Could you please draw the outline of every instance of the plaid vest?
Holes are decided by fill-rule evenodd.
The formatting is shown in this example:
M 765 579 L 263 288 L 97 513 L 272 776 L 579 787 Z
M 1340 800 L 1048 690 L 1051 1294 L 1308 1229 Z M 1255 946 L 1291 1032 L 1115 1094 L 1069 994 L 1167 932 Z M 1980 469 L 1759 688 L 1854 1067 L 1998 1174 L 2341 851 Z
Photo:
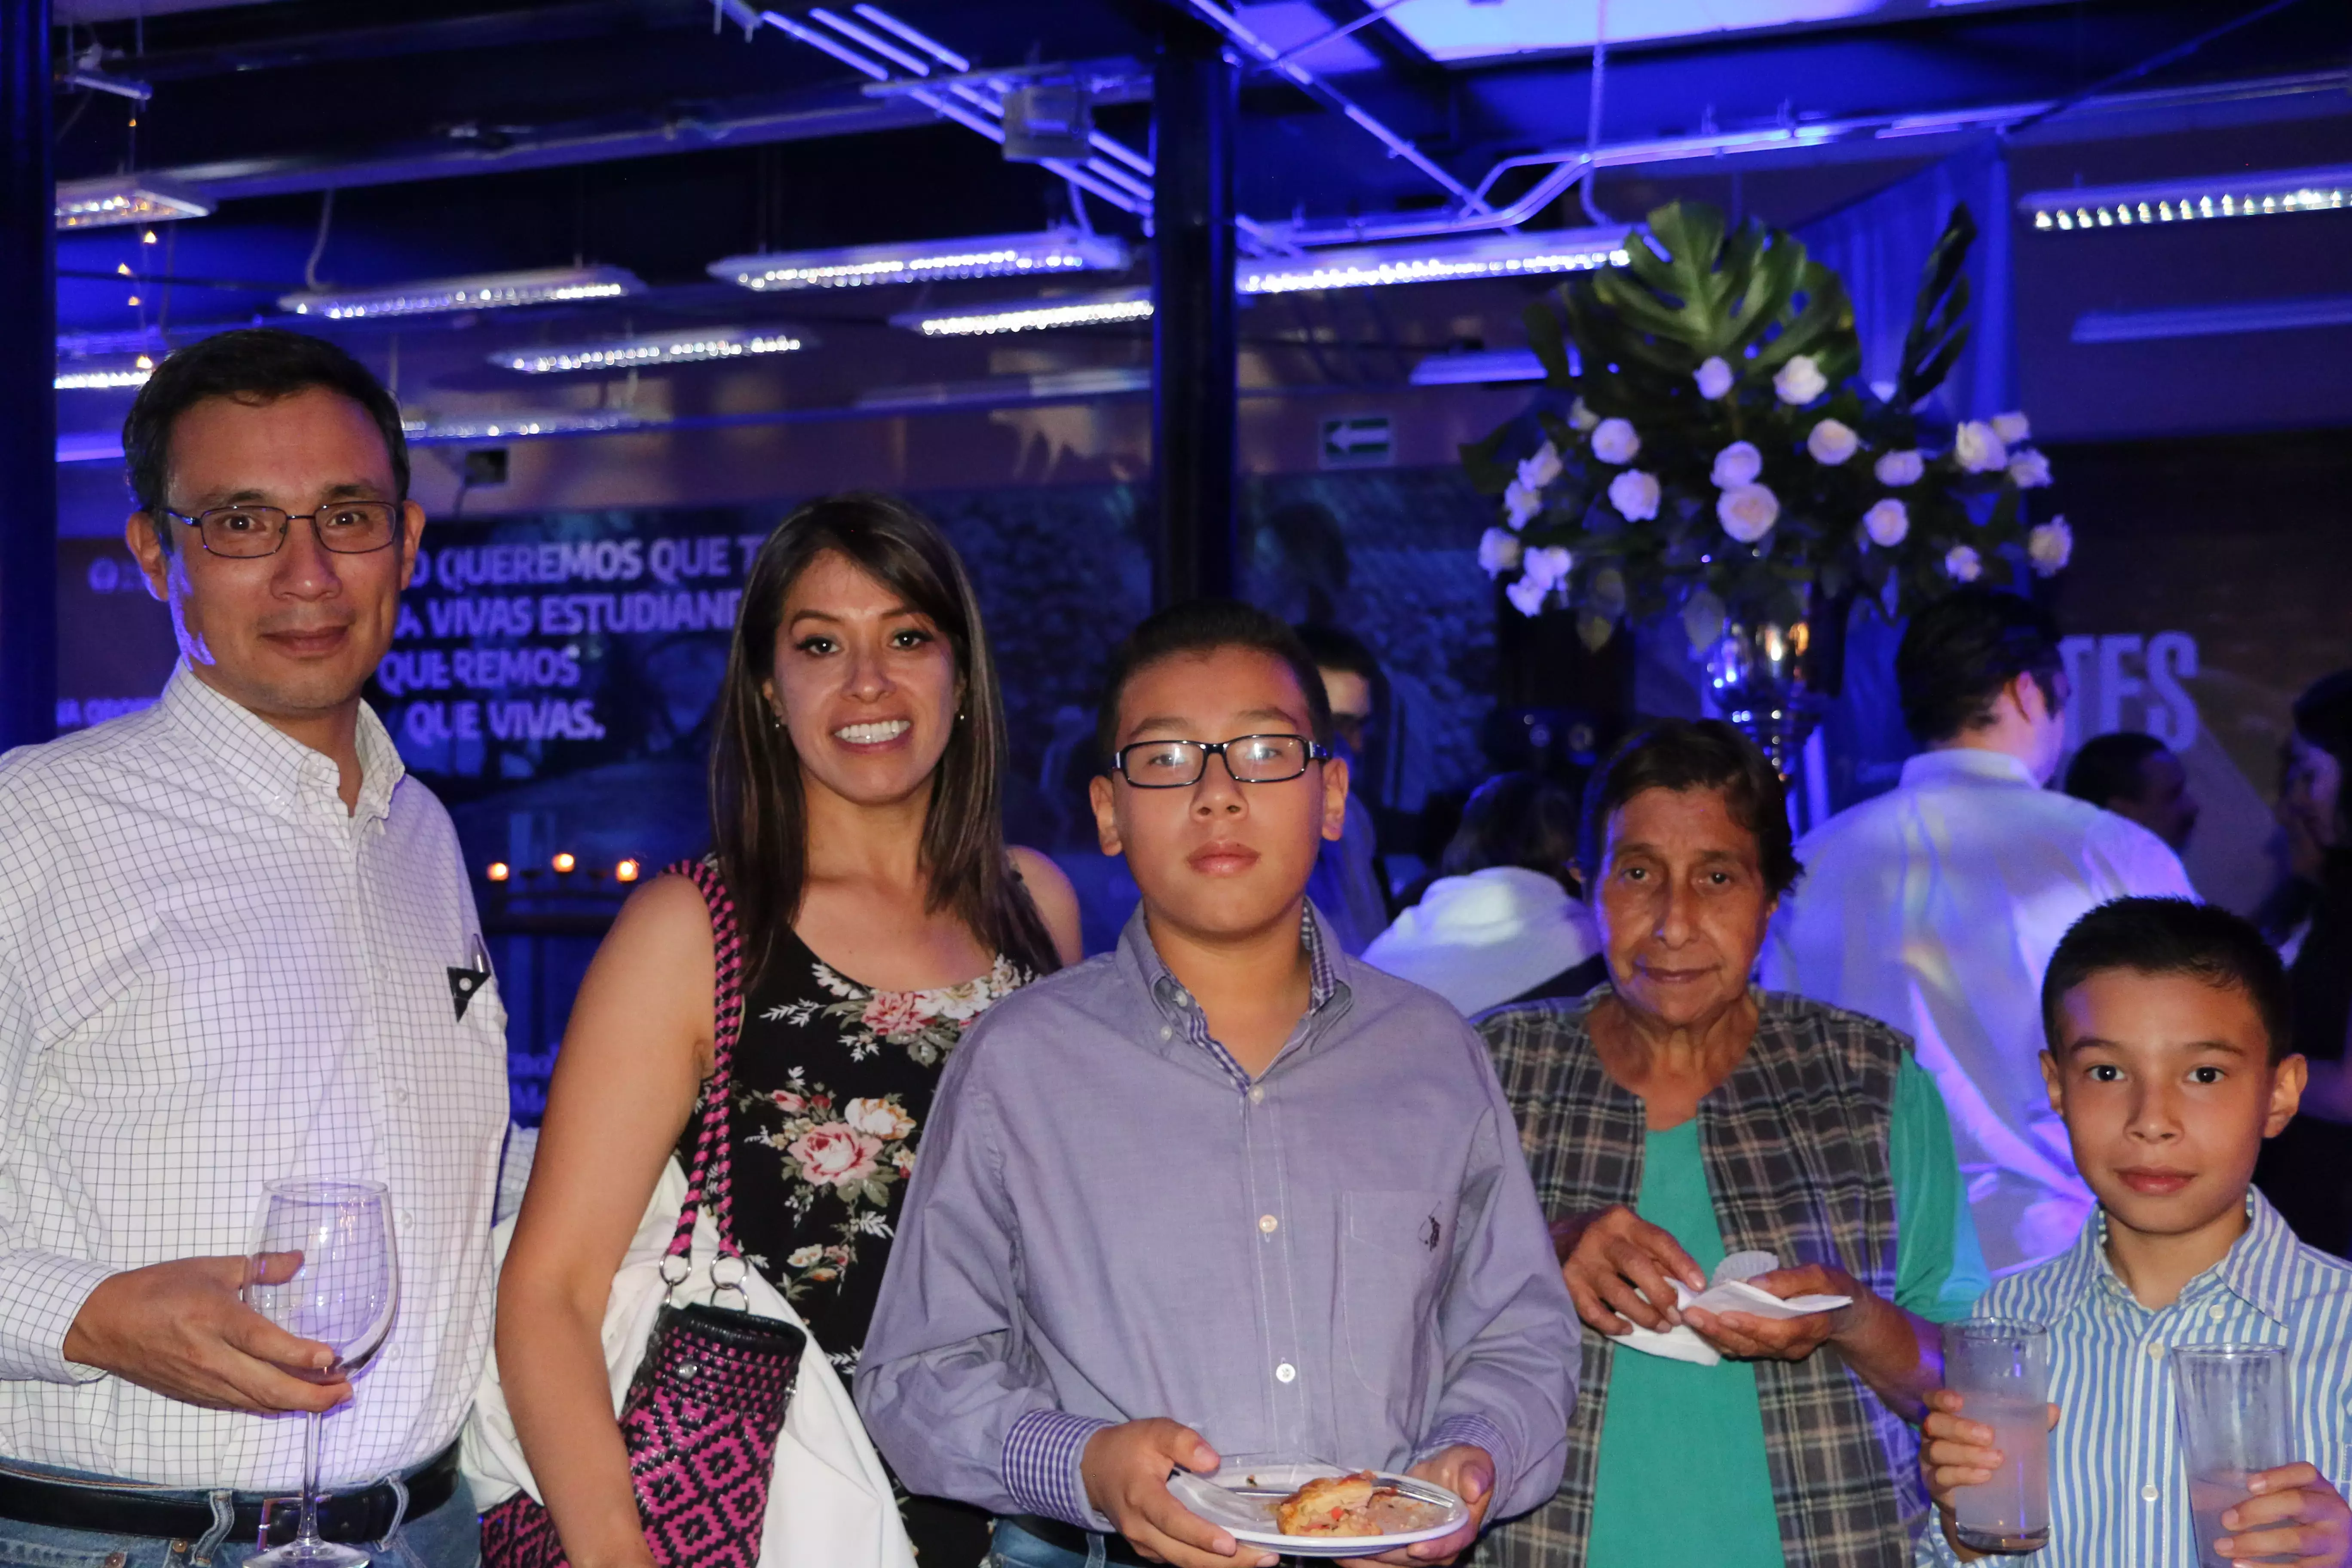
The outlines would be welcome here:
M 1811 1262 L 1836 1264 L 1890 1301 L 1896 1289 L 1896 1229 L 1888 1147 L 1895 1079 L 1909 1041 L 1881 1022 L 1793 995 L 1757 992 L 1760 1020 L 1752 1047 L 1722 1084 L 1699 1102 L 1700 1145 L 1727 1250 L 1769 1250 L 1787 1268 Z M 1911 1562 L 1911 1538 L 1927 1508 L 1912 1432 L 1826 1346 L 1804 1361 L 1753 1363 L 1783 1551 L 1789 1568 L 1897 1568 Z M 1634 1202 L 1640 1189 L 1646 1129 L 1642 1101 L 1606 1076 L 1585 1026 L 1591 1005 L 1611 992 L 1605 987 L 1577 1002 L 1507 1006 L 1478 1020 L 1515 1113 L 1542 1207 L 1553 1218 Z M 1490 1534 L 1477 1561 L 1501 1568 L 1572 1568 L 1584 1563 L 1613 1342 L 1584 1327 L 1579 1397 L 1569 1426 L 1567 1475 L 1551 1502 Z M 1671 1505 L 1671 1479 L 1660 1477 L 1660 1504 Z

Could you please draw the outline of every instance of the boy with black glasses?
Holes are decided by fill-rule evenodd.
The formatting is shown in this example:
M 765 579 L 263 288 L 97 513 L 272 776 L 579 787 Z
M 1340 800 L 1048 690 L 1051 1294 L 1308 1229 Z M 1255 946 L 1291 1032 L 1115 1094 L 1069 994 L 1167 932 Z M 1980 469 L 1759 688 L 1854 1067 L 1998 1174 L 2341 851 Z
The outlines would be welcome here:
M 1452 1561 L 1486 1521 L 1534 1507 L 1558 1485 L 1573 1384 L 1576 1327 L 1509 1116 L 1480 1041 L 1442 999 L 1339 953 L 1303 893 L 1320 841 L 1342 831 L 1347 768 L 1328 752 L 1328 709 L 1315 668 L 1289 628 L 1249 606 L 1211 601 L 1178 606 L 1145 621 L 1115 657 L 1097 734 L 1109 770 L 1092 785 L 1101 846 L 1127 858 L 1143 898 L 1117 950 L 1009 997 L 970 1032 L 948 1069 L 857 1381 L 858 1402 L 876 1440 L 911 1489 L 962 1498 L 999 1513 L 994 1560 L 1024 1568 L 1150 1559 L 1196 1568 L 1275 1562 L 1181 1506 L 1166 1485 L 1171 1469 L 1301 1461 L 1420 1474 L 1463 1497 L 1470 1517 L 1455 1532 L 1380 1558 L 1397 1564 Z

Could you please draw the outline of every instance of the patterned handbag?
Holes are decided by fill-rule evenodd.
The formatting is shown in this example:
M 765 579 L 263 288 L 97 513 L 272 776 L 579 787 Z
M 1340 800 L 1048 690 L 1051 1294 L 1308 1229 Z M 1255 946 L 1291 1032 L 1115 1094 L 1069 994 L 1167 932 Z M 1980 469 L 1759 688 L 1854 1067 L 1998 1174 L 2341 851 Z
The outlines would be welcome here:
M 662 1306 L 618 1415 L 645 1534 L 655 1561 L 666 1568 L 757 1568 L 776 1449 L 806 1337 L 796 1328 L 740 1309 L 671 1301 Z M 741 951 L 731 902 L 713 864 L 698 860 L 671 867 L 694 880 L 710 910 L 716 964 L 713 1073 L 704 1088 L 697 1147 L 676 1232 L 662 1261 L 662 1276 L 673 1291 L 687 1280 L 695 1220 L 707 1196 L 721 1251 L 709 1270 L 718 1291 L 740 1291 L 747 1267 L 732 1237 L 730 1158 L 726 1132 L 733 1052 L 742 1023 Z M 569 1568 L 550 1513 L 525 1490 L 488 1510 L 482 1517 L 482 1559 L 487 1568 Z

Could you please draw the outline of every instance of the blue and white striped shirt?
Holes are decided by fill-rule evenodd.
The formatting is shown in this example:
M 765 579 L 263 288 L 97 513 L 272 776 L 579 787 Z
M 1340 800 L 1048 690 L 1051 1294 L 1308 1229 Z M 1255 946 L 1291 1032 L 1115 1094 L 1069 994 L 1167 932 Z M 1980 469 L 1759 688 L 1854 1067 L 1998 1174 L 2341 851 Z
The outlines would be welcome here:
M 2290 1347 L 2294 1453 L 2340 1487 L 2352 1473 L 2352 1265 L 2302 1244 L 2261 1194 L 2249 1190 L 2250 1227 L 2219 1263 L 2192 1279 L 2171 1307 L 2150 1311 L 2115 1275 L 2105 1254 L 2104 1212 L 2095 1214 L 2069 1252 L 1996 1283 L 1978 1303 L 1978 1315 L 2036 1320 L 2051 1326 L 2052 1398 L 2062 1413 L 2051 1437 L 2052 1541 L 2032 1559 L 2032 1568 L 2196 1568 L 2197 1560 L 2167 1351 L 2175 1344 L 2278 1343 Z M 1932 1521 L 1916 1552 L 1917 1564 L 1951 1565 L 1957 1558 Z

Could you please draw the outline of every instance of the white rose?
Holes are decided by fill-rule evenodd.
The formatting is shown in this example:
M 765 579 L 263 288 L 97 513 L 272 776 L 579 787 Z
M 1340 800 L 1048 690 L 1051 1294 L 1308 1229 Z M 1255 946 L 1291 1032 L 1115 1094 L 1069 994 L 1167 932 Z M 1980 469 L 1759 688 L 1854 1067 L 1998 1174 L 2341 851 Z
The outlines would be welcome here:
M 1997 471 L 2005 468 L 2008 458 L 2005 443 L 1990 426 L 1981 421 L 1966 421 L 1958 426 L 1955 434 L 1954 454 L 1960 466 L 1969 472 L 1979 473 Z
M 903 1138 L 915 1130 L 916 1122 L 905 1110 L 880 1099 L 861 1097 L 850 1100 L 844 1113 L 844 1121 L 853 1128 L 887 1142 Z
M 1826 392 L 1828 384 L 1811 355 L 1796 355 L 1790 359 L 1774 376 L 1774 388 L 1780 401 L 1793 406 L 1800 406 L 1811 402 Z
M 1524 561 L 1525 579 L 1537 581 L 1548 588 L 1564 584 L 1573 567 L 1573 555 L 1565 548 L 1551 546 L 1527 551 Z
M 1515 534 L 1501 529 L 1488 528 L 1481 537 L 1477 557 L 1479 565 L 1492 578 L 1518 566 L 1523 548 L 1520 541 Z
M 1628 521 L 1653 521 L 1658 515 L 1661 485 L 1654 475 L 1639 469 L 1627 469 L 1613 479 L 1607 492 L 1612 505 Z
M 2007 466 L 2008 478 L 2021 489 L 2046 487 L 2052 483 L 2051 468 L 2046 456 L 2035 449 L 2026 448 L 2013 453 Z
M 2004 443 L 2014 447 L 2030 439 L 2030 426 L 2027 416 L 2021 412 L 2014 411 L 1995 416 L 1990 422 L 1991 427 Z
M 1520 463 L 1517 468 L 1517 481 L 1531 489 L 1540 490 L 1557 479 L 1562 472 L 1561 459 L 1553 444 L 1547 439 L 1534 455 Z
M 1948 573 L 1954 580 L 1964 584 L 1976 582 L 1981 574 L 1981 562 L 1978 552 L 1971 546 L 1961 544 L 1953 547 L 1947 554 L 1944 564 Z
M 1572 402 L 1569 416 L 1569 422 L 1571 427 L 1580 432 L 1589 432 L 1601 421 L 1581 397 L 1578 396 Z
M 1762 459 L 1759 447 L 1745 440 L 1733 443 L 1719 451 L 1715 459 L 1711 475 L 1712 480 L 1718 488 L 1727 489 L 1754 482 L 1761 472 Z
M 1909 525 L 1907 510 L 1901 500 L 1889 498 L 1879 500 L 1864 514 L 1864 528 L 1872 541 L 1882 547 L 1892 548 L 1900 544 L 1907 536 Z
M 1762 539 L 1775 526 L 1780 508 L 1773 491 L 1759 484 L 1744 484 L 1727 489 L 1719 499 L 1716 510 L 1725 531 L 1739 542 L 1753 543 Z
M 1525 616 L 1533 618 L 1541 613 L 1550 592 L 1550 585 L 1538 581 L 1530 576 L 1523 576 L 1506 586 L 1507 598 Z
M 1641 447 L 1640 438 L 1630 422 L 1621 417 L 1611 417 L 1601 422 L 1591 434 L 1593 454 L 1601 461 L 1614 465 L 1630 464 L 1638 454 Z
M 1860 438 L 1851 427 L 1833 418 L 1824 418 L 1815 425 L 1807 438 L 1807 449 L 1818 462 L 1829 466 L 1841 465 L 1851 458 L 1860 446 Z
M 1540 494 L 1515 479 L 1507 489 L 1505 496 L 1507 521 L 1513 531 L 1520 530 L 1543 510 L 1543 502 Z
M 1701 396 L 1709 401 L 1720 399 L 1730 391 L 1734 384 L 1734 374 L 1727 363 L 1719 356 L 1709 356 L 1696 371 L 1695 379 Z
M 2063 516 L 2032 529 L 2029 533 L 2027 548 L 2028 558 L 2037 574 L 2048 577 L 2063 569 L 2070 560 L 2073 542 L 2071 528 Z
M 1879 458 L 1874 466 L 1874 475 L 1881 484 L 1892 489 L 1901 489 L 1917 483 L 1924 474 L 1925 460 L 1916 449 L 1887 452 Z

